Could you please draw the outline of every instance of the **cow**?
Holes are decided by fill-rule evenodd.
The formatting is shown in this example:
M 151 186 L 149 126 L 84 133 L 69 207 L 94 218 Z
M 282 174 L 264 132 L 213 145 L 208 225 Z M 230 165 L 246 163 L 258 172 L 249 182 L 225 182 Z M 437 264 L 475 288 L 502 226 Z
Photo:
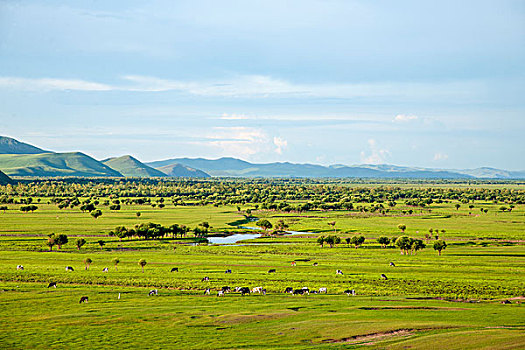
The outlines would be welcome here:
M 391 263 L 390 261 L 389 266 L 393 267 L 397 266 L 392 262 Z
M 66 266 L 65 270 L 68 271 L 74 271 L 73 267 L 69 266 Z
M 51 282 L 49 283 L 47 288 L 53 287 L 56 288 L 57 287 L 56 282 Z
M 293 288 L 291 287 L 287 287 L 284 292 L 285 293 L 293 293 Z
M 210 295 L 210 288 L 206 288 L 204 292 L 204 295 Z
M 87 303 L 88 301 L 88 297 L 86 296 L 82 296 L 80 299 L 79 304 L 83 303 Z
M 318 264 L 319 263 L 315 262 L 314 261 L 313 266 L 318 266 Z
M 243 287 L 238 291 L 240 291 L 242 296 L 244 296 L 246 294 L 250 294 L 250 288 L 248 287 Z
M 151 291 L 147 294 L 150 296 L 154 295 L 158 295 L 158 290 L 156 289 L 152 289 L 154 290 L 149 290 Z
M 262 294 L 265 295 L 266 295 L 266 291 L 267 292 L 265 288 L 264 287 L 261 291 Z
M 231 288 L 228 286 L 223 286 L 221 291 L 224 293 L 228 293 L 231 292 Z
M 264 287 L 254 287 L 251 292 L 254 293 L 261 293 L 263 288 Z
M 387 280 L 388 279 L 386 275 L 385 274 L 381 274 L 381 279 Z
M 510 304 L 512 303 L 508 300 L 505 300 L 500 302 L 503 304 Z
M 291 266 L 296 266 L 296 262 L 294 261 L 292 261 Z
M 269 272 L 267 273 L 276 273 L 276 269 L 271 269 L 267 271 Z
M 104 272 L 108 272 L 109 270 L 107 267 L 103 268 L 102 272 L 103 271 Z
M 309 290 L 307 289 L 297 289 L 293 291 L 293 295 L 300 295 L 309 294 Z
M 356 295 L 355 290 L 351 289 L 353 290 L 346 290 L 343 292 L 349 296 L 351 295 L 354 296 Z
M 221 290 L 222 291 L 218 291 L 217 296 L 217 297 L 224 296 L 224 292 Z
M 327 289 L 326 287 L 322 287 L 320 288 L 319 289 L 319 293 L 323 293 L 327 294 Z
M 209 281 L 209 277 L 207 276 L 204 277 L 204 279 L 203 277 L 201 281 Z
M 342 270 L 336 270 L 336 275 L 343 275 L 343 274 Z
M 24 267 L 21 265 L 17 265 L 16 269 L 17 267 L 17 270 L 24 270 Z
M 172 272 L 178 272 L 179 271 L 178 267 L 174 267 L 169 271 Z
M 231 274 L 232 272 L 232 270 L 230 269 L 228 269 L 224 272 L 227 274 Z

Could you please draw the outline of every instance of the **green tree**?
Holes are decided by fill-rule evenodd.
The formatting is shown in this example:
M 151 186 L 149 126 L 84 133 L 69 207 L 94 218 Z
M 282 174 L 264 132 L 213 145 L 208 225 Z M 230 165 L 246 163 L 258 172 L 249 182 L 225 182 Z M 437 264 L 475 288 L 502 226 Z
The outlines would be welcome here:
M 56 236 L 56 243 L 58 247 L 58 249 L 61 249 L 63 245 L 68 243 L 68 239 L 67 235 L 63 234 L 60 234 Z
M 112 258 L 112 263 L 114 264 L 116 271 L 117 269 L 118 271 L 117 266 L 120 262 L 120 259 L 118 258 L 114 258 L 113 260 Z
M 390 241 L 391 240 L 387 237 L 383 236 L 377 239 L 377 242 L 384 248 L 389 245 Z
M 408 253 L 411 248 L 412 243 L 410 238 L 407 236 L 401 236 L 396 239 L 395 244 L 401 251 L 401 254 L 404 254 L 408 255 Z
M 141 212 L 137 211 L 136 213 L 136 217 L 139 218 L 141 216 Z
M 101 249 L 102 249 L 105 244 L 104 240 L 98 240 L 97 242 L 99 245 Z
M 48 238 L 46 243 L 49 247 L 51 252 L 54 245 L 56 245 L 56 237 L 54 233 L 52 233 L 48 235 Z
M 442 250 L 446 249 L 447 245 L 445 241 L 441 240 L 436 240 L 433 246 L 434 250 L 438 251 L 438 255 L 441 255 Z
M 334 230 L 334 234 L 336 234 L 336 222 L 334 221 L 326 223 L 331 226 L 332 226 L 332 227 Z
M 405 224 L 400 224 L 396 227 L 402 231 L 402 233 L 404 233 L 406 229 L 407 228 Z
M 416 252 L 425 248 L 426 246 L 422 239 L 417 239 L 415 240 L 414 241 L 412 247 L 415 252 Z
M 91 211 L 91 216 L 96 219 L 102 215 L 102 211 L 98 209 Z
M 275 231 L 280 232 L 284 232 L 289 228 L 288 224 L 286 224 L 284 220 L 280 219 L 281 220 L 278 220 L 274 227 L 275 227 Z
M 351 242 L 351 239 L 352 238 L 348 237 L 344 239 L 347 244 L 348 247 Z
M 139 267 L 140 265 L 142 269 L 143 274 L 144 272 L 144 267 L 146 266 L 147 262 L 145 259 L 140 259 L 138 263 Z
M 93 261 L 92 260 L 92 259 L 88 257 L 89 258 L 85 258 L 84 261 L 85 266 L 85 270 L 88 270 Z
M 353 236 L 351 240 L 351 244 L 353 244 L 356 249 L 364 243 L 365 239 L 365 237 L 363 236 Z
M 324 245 L 325 242 L 326 244 L 326 237 L 324 236 L 320 236 L 317 238 L 317 242 L 322 248 Z
M 455 206 L 456 210 L 457 210 L 462 206 L 458 203 L 456 203 Z
M 266 219 L 262 219 L 258 221 L 257 221 L 256 225 L 260 227 L 266 231 L 272 228 L 274 226 Z
M 78 250 L 80 251 L 81 247 L 85 245 L 86 244 L 86 240 L 84 238 L 80 238 L 76 240 L 76 245 Z

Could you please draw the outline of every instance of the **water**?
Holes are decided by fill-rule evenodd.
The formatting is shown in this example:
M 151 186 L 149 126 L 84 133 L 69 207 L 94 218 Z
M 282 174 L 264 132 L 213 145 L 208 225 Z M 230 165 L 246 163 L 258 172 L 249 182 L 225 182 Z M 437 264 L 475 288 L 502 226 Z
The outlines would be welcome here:
M 258 238 L 262 236 L 261 234 L 235 234 L 230 236 L 222 237 L 207 237 L 210 244 L 234 244 L 240 241 L 245 240 Z M 309 234 L 313 234 L 314 232 L 287 231 L 286 231 L 288 235 L 296 235 Z M 255 230 L 263 230 L 258 227 L 247 227 L 243 226 L 240 228 Z M 263 243 L 266 244 L 274 244 L 272 243 Z

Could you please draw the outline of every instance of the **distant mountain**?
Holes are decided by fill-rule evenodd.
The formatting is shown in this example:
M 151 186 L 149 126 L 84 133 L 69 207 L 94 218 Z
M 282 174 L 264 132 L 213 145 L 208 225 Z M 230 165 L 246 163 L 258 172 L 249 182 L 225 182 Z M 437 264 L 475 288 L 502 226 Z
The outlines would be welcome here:
M 387 165 L 367 165 L 351 166 L 341 165 L 325 166 L 310 164 L 298 164 L 286 162 L 259 164 L 251 163 L 233 158 L 223 158 L 212 160 L 200 158 L 195 159 L 183 158 L 147 163 L 148 165 L 153 166 L 160 170 L 159 165 L 176 164 L 178 163 L 201 170 L 213 176 L 252 177 L 326 177 L 341 178 L 348 177 L 371 178 L 446 178 L 450 179 L 459 178 L 471 178 L 471 175 L 451 171 L 443 170 L 402 167 Z
M 109 167 L 114 170 L 127 177 L 164 177 L 169 176 L 165 173 L 144 164 L 135 158 L 129 155 L 125 155 L 125 156 L 110 158 L 100 161 Z
M 17 140 L 9 137 L 0 136 L 0 154 L 31 154 L 52 153 L 50 152 L 31 145 Z
M 487 167 L 481 167 L 481 168 L 458 170 L 455 171 L 465 174 L 478 178 L 495 179 L 525 179 L 525 171 L 510 171 L 499 169 Z
M 180 177 L 201 178 L 207 178 L 212 176 L 203 171 L 186 166 L 176 163 L 174 164 L 166 165 L 156 169 L 172 177 Z
M 10 176 L 23 176 L 46 177 L 66 176 L 83 177 L 120 177 L 123 175 L 89 156 L 79 152 L 73 152 L 71 153 L 54 153 L 32 154 L 25 155 L 19 154 L 0 154 L 0 170 Z
M 0 185 L 4 185 L 9 184 L 13 182 L 8 176 L 1 171 L 0 172 Z

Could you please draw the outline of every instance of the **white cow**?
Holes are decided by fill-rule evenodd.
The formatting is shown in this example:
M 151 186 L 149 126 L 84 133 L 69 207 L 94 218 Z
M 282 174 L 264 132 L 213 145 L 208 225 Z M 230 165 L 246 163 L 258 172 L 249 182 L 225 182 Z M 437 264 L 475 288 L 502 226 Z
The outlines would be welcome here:
M 319 288 L 319 293 L 324 293 L 326 294 L 327 293 L 327 289 L 326 287 L 323 287 Z

